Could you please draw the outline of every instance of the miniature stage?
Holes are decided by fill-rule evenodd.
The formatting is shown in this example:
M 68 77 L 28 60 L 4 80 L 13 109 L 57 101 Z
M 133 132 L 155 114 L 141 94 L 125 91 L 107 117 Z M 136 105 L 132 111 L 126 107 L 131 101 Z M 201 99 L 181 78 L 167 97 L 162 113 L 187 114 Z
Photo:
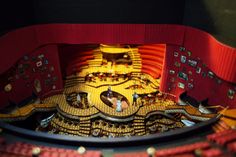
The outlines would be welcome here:
M 64 91 L 60 94 L 55 94 L 41 100 L 42 104 L 30 104 L 21 108 L 15 112 L 15 115 L 8 115 L 4 118 L 13 119 L 19 117 L 29 117 L 31 113 L 30 111 L 37 110 L 41 112 L 46 111 L 53 111 L 51 115 L 45 119 L 41 119 L 36 127 L 31 129 L 43 132 L 47 132 L 51 134 L 60 134 L 78 136 L 88 136 L 109 138 L 120 137 L 142 136 L 152 134 L 160 133 L 188 126 L 192 126 L 199 122 L 206 121 L 216 116 L 216 113 L 202 113 L 196 108 L 190 105 L 182 105 L 177 103 L 174 95 L 164 93 L 160 91 L 160 82 L 161 72 L 153 76 L 140 71 L 142 66 L 140 55 L 136 48 L 102 45 L 99 48 L 92 51 L 93 57 L 86 60 L 86 64 L 82 64 L 72 67 L 72 73 L 68 72 L 68 75 L 65 80 Z M 87 53 L 81 53 L 80 64 Z

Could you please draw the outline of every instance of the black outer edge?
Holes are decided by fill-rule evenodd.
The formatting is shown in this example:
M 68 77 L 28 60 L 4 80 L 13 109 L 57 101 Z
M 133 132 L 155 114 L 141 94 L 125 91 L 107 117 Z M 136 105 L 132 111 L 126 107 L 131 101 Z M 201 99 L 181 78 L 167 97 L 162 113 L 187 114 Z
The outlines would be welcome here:
M 196 124 L 195 126 L 178 129 L 162 133 L 157 134 L 153 134 L 146 136 L 136 136 L 128 138 L 124 137 L 114 138 L 105 138 L 87 137 L 71 136 L 52 134 L 45 133 L 41 132 L 37 132 L 30 130 L 25 129 L 14 126 L 0 121 L 0 127 L 6 131 L 13 134 L 13 135 L 17 135 L 21 137 L 31 138 L 31 139 L 45 142 L 49 142 L 58 144 L 75 145 L 79 145 L 100 147 L 129 146 L 133 146 L 150 144 L 174 140 L 174 139 L 185 138 L 188 136 L 192 136 L 192 137 L 202 133 L 211 130 L 211 126 L 219 120 L 220 119 L 216 117 L 207 121 Z

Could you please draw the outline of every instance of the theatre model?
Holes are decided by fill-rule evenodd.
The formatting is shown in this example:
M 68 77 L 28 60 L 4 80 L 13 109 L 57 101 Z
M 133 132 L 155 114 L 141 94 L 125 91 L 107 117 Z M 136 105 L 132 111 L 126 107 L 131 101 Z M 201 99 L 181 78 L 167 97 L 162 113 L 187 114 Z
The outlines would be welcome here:
M 27 138 L 42 142 L 49 141 L 55 144 L 60 143 L 70 145 L 82 145 L 90 147 L 141 146 L 148 144 L 159 144 L 185 138 L 190 139 L 197 135 L 201 135 L 201 140 L 190 141 L 185 147 L 188 151 L 182 153 L 199 155 L 207 150 L 223 155 L 225 153 L 229 155 L 236 151 L 236 97 L 236 49 L 219 42 L 209 34 L 200 30 L 186 26 L 157 24 L 49 24 L 45 25 L 37 25 L 19 29 L 8 33 L 0 38 L 0 128 L 9 135 Z M 14 149 L 24 147 L 37 154 L 51 151 L 30 141 L 31 144 L 6 144 L 0 142 L 0 151 L 11 155 L 10 148 Z M 182 154 L 169 148 L 154 152 L 157 156 Z M 103 155 L 100 151 L 91 150 L 86 154 L 94 157 Z M 25 154 L 19 150 L 20 156 L 28 156 Z M 116 157 L 124 156 L 125 154 L 116 154 Z M 137 153 L 126 154 L 132 157 Z M 145 151 L 140 154 L 148 155 Z M 5 140 L 3 134 L 1 141 Z M 9 149 L 1 149 L 9 146 Z M 79 150 L 83 152 L 84 147 Z

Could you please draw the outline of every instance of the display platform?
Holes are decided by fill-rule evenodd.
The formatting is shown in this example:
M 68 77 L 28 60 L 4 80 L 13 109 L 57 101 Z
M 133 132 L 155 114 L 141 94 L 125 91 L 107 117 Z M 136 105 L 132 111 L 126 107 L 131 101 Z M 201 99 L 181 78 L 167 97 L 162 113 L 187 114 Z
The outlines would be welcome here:
M 110 30 L 110 25 L 97 25 L 97 32 L 92 29 L 95 25 L 88 25 L 89 27 L 82 25 L 48 25 L 29 28 L 24 31 L 14 32 L 0 40 L 0 50 L 8 39 L 16 39 L 20 33 L 27 34 L 23 42 L 31 43 L 26 47 L 11 47 L 5 45 L 5 49 L 16 53 L 14 58 L 6 53 L 5 57 L 9 62 L 2 60 L 0 68 L 1 75 L 0 84 L 1 89 L 0 94 L 0 126 L 2 130 L 0 142 L 1 146 L 0 151 L 6 156 L 56 156 L 60 157 L 69 156 L 138 156 L 209 156 L 233 156 L 235 152 L 235 144 L 236 136 L 235 129 L 236 124 L 235 109 L 235 81 L 232 73 L 234 72 L 232 55 L 235 53 L 235 49 L 220 44 L 210 36 L 198 30 L 191 28 L 179 26 L 147 25 L 139 25 L 140 32 L 144 33 L 145 41 L 133 31 L 129 25 L 116 25 Z M 190 44 L 190 35 L 195 35 L 198 41 L 203 38 L 209 38 L 209 43 L 222 47 L 214 50 L 214 56 L 210 57 L 199 51 L 195 46 Z M 83 38 L 67 38 L 74 33 L 79 33 L 80 30 L 86 30 L 93 33 Z M 172 39 L 155 30 L 160 29 L 170 33 L 179 34 L 179 38 Z M 105 30 L 113 34 L 114 38 L 108 40 L 99 35 Z M 217 62 L 222 55 L 221 50 L 225 50 L 228 61 Z M 207 49 L 207 44 L 203 42 L 202 51 L 212 54 L 214 49 Z M 125 37 L 128 28 L 130 35 L 130 42 Z M 37 30 L 38 36 L 31 35 L 31 30 Z M 50 37 L 46 38 L 47 32 L 52 33 Z M 181 46 L 180 39 L 185 41 Z M 153 33 L 159 35 L 154 38 Z M 199 32 L 202 36 L 197 38 Z M 225 69 L 224 73 L 221 68 Z

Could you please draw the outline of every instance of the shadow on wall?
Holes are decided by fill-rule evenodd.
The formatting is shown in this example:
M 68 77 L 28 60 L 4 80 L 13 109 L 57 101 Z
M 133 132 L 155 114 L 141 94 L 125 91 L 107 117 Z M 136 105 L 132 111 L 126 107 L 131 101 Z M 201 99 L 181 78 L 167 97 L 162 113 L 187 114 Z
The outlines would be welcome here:
M 58 46 L 58 50 L 60 63 L 61 73 L 62 71 L 62 77 L 65 79 L 67 75 L 75 74 L 77 70 L 78 69 L 73 69 L 76 68 L 76 65 L 81 66 L 80 63 L 84 62 L 91 57 L 93 57 L 93 50 L 99 47 L 99 44 L 62 44 Z
M 200 0 L 196 1 L 192 0 L 186 0 L 185 3 L 185 13 L 183 19 L 183 24 L 186 25 L 193 27 L 198 28 L 207 32 L 208 32 L 218 39 L 229 45 L 236 47 L 236 30 L 235 32 L 236 25 L 236 21 L 232 19 L 236 19 L 236 11 L 235 13 L 236 1 L 234 0 Z

